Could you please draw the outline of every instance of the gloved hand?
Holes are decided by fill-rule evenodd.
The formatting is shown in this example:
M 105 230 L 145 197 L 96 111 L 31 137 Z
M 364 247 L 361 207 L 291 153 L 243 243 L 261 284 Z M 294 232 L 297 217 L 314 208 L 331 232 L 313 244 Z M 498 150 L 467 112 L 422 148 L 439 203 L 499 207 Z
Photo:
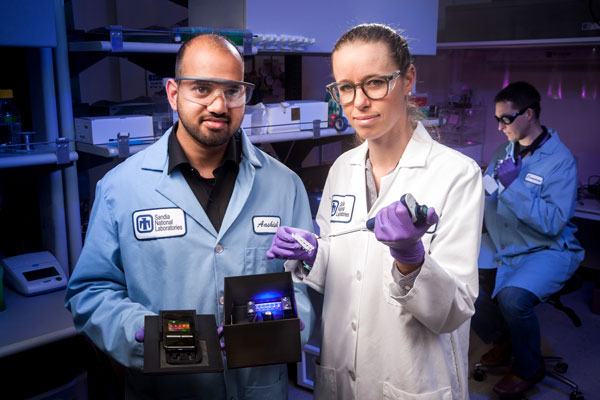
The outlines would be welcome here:
M 318 245 L 317 237 L 312 233 L 301 229 L 284 226 L 278 227 L 278 229 L 273 239 L 272 244 L 266 255 L 268 259 L 278 258 L 283 259 L 304 261 L 308 265 L 312 267 L 315 261 Z M 309 254 L 292 236 L 293 234 L 298 235 L 311 244 L 314 248 Z
M 225 348 L 225 343 L 223 339 L 223 326 L 219 326 L 217 329 L 218 339 L 219 339 L 219 343 L 221 350 L 224 350 Z
M 392 257 L 400 263 L 409 264 L 416 264 L 422 262 L 424 258 L 424 249 L 421 238 L 429 228 L 438 221 L 438 216 L 433 207 L 429 207 L 427 211 L 427 217 L 425 223 L 415 226 L 412 222 L 408 210 L 400 201 L 396 201 L 380 210 L 375 217 L 375 223 L 374 232 L 377 240 L 389 246 Z
M 521 156 L 518 156 L 515 164 L 511 158 L 505 159 L 498 167 L 497 172 L 499 180 L 505 188 L 508 188 L 513 181 L 517 178 L 520 172 L 521 168 Z
M 143 343 L 144 341 L 144 328 L 143 328 L 139 330 L 135 333 L 135 340 L 138 342 Z

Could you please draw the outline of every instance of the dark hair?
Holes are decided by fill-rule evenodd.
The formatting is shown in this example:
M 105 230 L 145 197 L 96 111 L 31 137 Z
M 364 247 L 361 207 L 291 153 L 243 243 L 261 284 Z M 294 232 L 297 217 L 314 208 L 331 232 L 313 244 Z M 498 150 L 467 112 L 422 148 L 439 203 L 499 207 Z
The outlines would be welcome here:
M 243 63 L 243 55 L 238 48 L 234 42 L 226 36 L 214 33 L 204 33 L 195 36 L 185 41 L 181 46 L 178 51 L 176 56 L 175 71 L 175 76 L 180 75 L 180 70 L 183 59 L 186 51 L 192 42 L 199 38 L 210 38 L 215 46 L 220 48 L 229 50 L 231 47 L 235 48 L 237 52 L 240 56 Z
M 355 26 L 343 34 L 337 41 L 332 52 L 332 62 L 335 52 L 347 44 L 359 42 L 372 43 L 383 43 L 387 45 L 391 56 L 404 77 L 412 63 L 411 56 L 406 39 L 389 26 L 377 23 L 369 23 Z M 423 114 L 415 103 L 410 100 L 407 102 L 408 116 L 411 124 L 416 125 L 416 122 L 424 118 Z
M 513 103 L 514 107 L 520 110 L 526 107 L 533 109 L 536 117 L 538 120 L 541 110 L 540 102 L 541 98 L 539 93 L 535 87 L 528 83 L 523 81 L 519 81 L 510 84 L 503 89 L 495 96 L 494 101 L 495 103 L 504 102 L 509 102 Z

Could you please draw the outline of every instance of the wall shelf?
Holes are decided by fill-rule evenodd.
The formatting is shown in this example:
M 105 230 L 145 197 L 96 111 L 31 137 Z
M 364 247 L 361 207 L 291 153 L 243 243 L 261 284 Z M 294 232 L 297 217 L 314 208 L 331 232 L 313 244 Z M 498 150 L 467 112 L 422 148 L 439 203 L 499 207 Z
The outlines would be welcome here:
M 322 138 L 349 135 L 355 134 L 355 131 L 350 127 L 342 132 L 338 132 L 333 128 L 329 128 L 321 129 L 319 137 L 315 137 L 312 130 L 295 131 L 289 132 L 265 134 L 263 135 L 252 135 L 248 136 L 251 142 L 255 144 L 268 143 L 274 143 L 290 141 Z
M 42 152 L 38 153 L 21 154 L 7 153 L 0 153 L 0 169 L 6 168 L 23 167 L 41 165 L 48 165 L 55 164 L 61 166 L 67 165 L 65 164 L 57 164 L 58 159 L 56 152 Z M 69 151 L 69 162 L 78 161 L 78 153 L 74 151 Z
M 528 48 L 539 47 L 570 46 L 592 45 L 596 45 L 600 44 L 600 37 L 580 37 L 576 38 L 558 38 L 538 39 L 516 40 L 481 41 L 457 42 L 438 42 L 436 47 L 438 49 L 478 49 L 501 48 L 509 48 L 524 47 Z
M 86 153 L 102 157 L 111 158 L 117 157 L 119 154 L 117 146 L 107 145 L 95 145 L 88 143 L 76 142 L 76 150 L 80 152 Z M 146 148 L 154 142 L 146 142 L 139 144 L 129 144 L 129 155 L 132 155 Z
M 355 131 L 349 127 L 343 132 L 338 132 L 333 128 L 320 129 L 320 137 L 315 137 L 312 130 L 296 131 L 258 135 L 248 135 L 249 140 L 254 144 L 277 143 L 313 139 L 341 137 L 355 134 Z M 118 150 L 117 146 L 107 145 L 96 145 L 80 142 L 76 142 L 76 150 L 82 152 L 102 157 L 113 158 L 118 156 Z M 150 141 L 139 144 L 131 144 L 128 149 L 131 155 L 143 150 L 153 143 Z

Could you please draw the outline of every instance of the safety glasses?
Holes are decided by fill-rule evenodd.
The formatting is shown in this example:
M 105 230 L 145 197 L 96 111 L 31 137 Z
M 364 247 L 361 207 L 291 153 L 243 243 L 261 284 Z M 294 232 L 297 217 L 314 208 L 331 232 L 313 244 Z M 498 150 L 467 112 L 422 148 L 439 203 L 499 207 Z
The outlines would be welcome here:
M 531 108 L 534 104 L 531 104 L 514 114 L 510 115 L 502 115 L 499 117 L 494 115 L 494 117 L 498 123 L 501 123 L 505 125 L 509 125 L 513 123 L 516 118 L 524 113 L 527 109 Z
M 336 102 L 341 105 L 345 105 L 354 101 L 357 88 L 361 88 L 364 94 L 371 100 L 378 100 L 383 98 L 389 94 L 394 89 L 397 78 L 401 76 L 401 71 L 399 70 L 391 74 L 372 77 L 363 81 L 358 84 L 354 84 L 349 82 L 335 82 L 326 86 L 326 88 Z
M 178 83 L 179 87 L 179 93 L 187 100 L 194 103 L 206 106 L 210 105 L 218 95 L 222 96 L 228 108 L 234 108 L 239 107 L 247 103 L 251 97 L 255 85 L 251 83 L 217 78 L 208 78 L 193 76 L 176 76 L 175 79 Z

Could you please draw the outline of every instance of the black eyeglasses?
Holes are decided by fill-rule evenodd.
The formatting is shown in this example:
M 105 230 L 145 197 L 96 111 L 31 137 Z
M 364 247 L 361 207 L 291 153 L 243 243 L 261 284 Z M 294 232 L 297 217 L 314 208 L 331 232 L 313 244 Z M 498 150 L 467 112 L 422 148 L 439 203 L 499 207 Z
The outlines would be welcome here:
M 527 109 L 531 108 L 535 104 L 531 104 L 514 114 L 510 115 L 503 115 L 499 117 L 494 115 L 494 117 L 498 123 L 501 123 L 505 125 L 509 125 L 513 123 L 516 118 L 524 113 Z
M 394 89 L 397 78 L 403 75 L 399 69 L 392 74 L 372 77 L 367 79 L 362 82 L 355 84 L 348 82 L 335 82 L 328 85 L 326 87 L 332 97 L 338 104 L 345 105 L 353 102 L 356 94 L 356 89 L 360 87 L 368 98 L 372 100 L 377 100 L 381 99 L 391 92 Z

